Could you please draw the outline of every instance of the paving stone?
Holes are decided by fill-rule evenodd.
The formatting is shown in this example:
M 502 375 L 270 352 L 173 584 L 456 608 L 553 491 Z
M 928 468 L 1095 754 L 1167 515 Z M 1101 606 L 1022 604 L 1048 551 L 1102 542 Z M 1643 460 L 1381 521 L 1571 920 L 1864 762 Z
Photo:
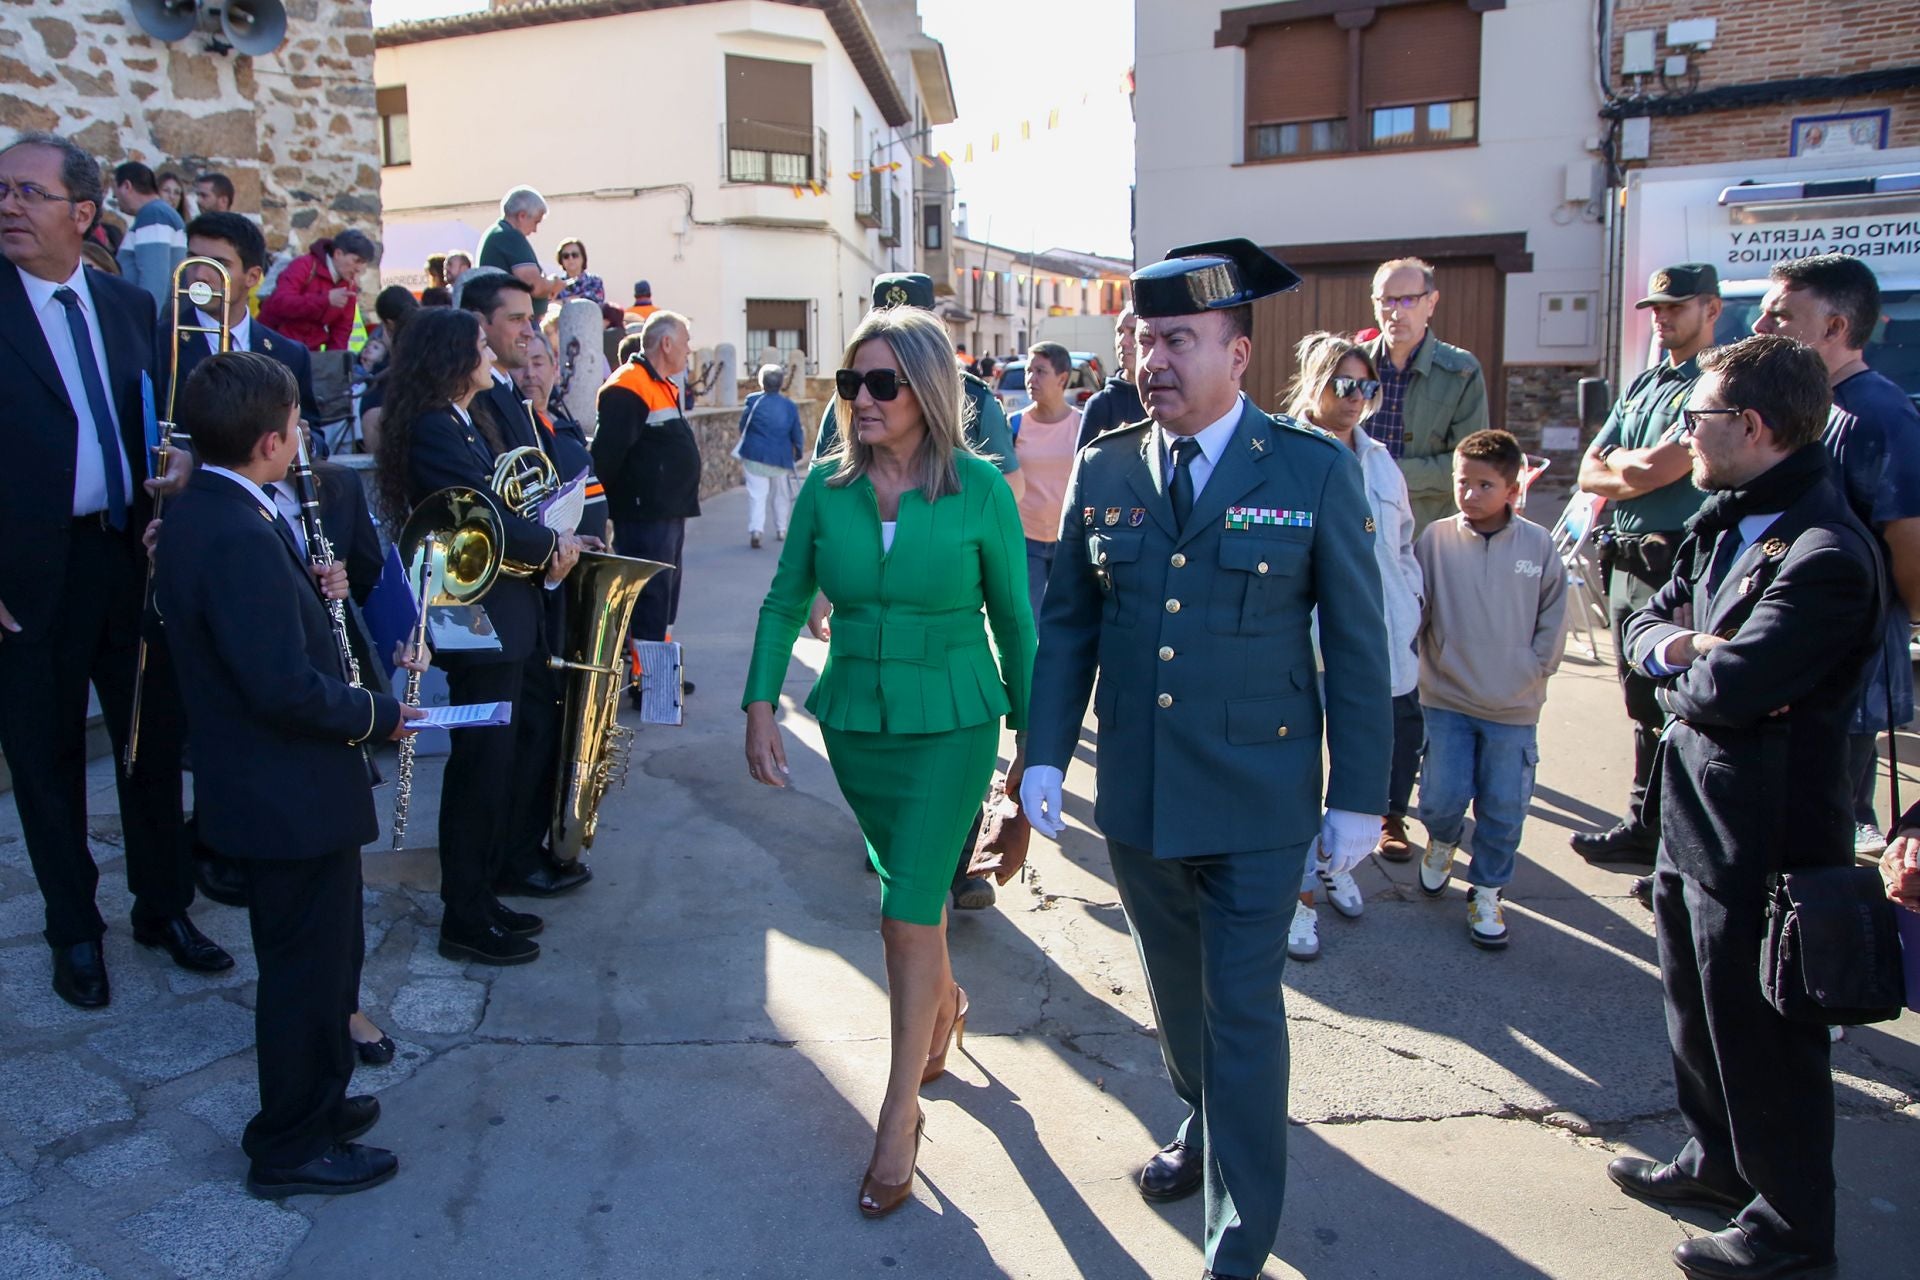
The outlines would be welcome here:
M 10 1123 L 36 1145 L 62 1138 L 96 1124 L 131 1119 L 135 1113 L 131 1098 L 114 1082 L 75 1064 L 70 1054 L 32 1053 L 0 1061 L 0 1120 Z
M 4 1155 L 0 1155 L 0 1208 L 15 1203 L 31 1194 L 33 1189 L 31 1180 L 28 1174 L 10 1161 Z
M 107 1143 L 67 1159 L 62 1166 L 67 1173 L 86 1186 L 98 1189 L 125 1182 L 172 1160 L 175 1154 L 171 1146 L 159 1135 L 139 1133 Z
M 248 1121 L 259 1111 L 259 1091 L 256 1079 L 249 1078 L 218 1084 L 181 1104 L 181 1109 L 206 1123 L 230 1143 L 238 1144 Z
M 408 983 L 396 995 L 390 1008 L 396 1024 L 414 1031 L 444 1034 L 461 1034 L 473 1031 L 479 1024 L 485 1007 L 486 989 L 483 984 L 456 978 L 425 978 Z
M 254 1039 L 253 1015 L 246 1009 L 225 999 L 215 997 L 153 1014 L 91 1036 L 87 1042 L 94 1051 L 137 1079 L 154 1082 L 177 1078 L 251 1046 Z
M 280 1270 L 310 1228 L 309 1220 L 295 1211 L 250 1196 L 237 1181 L 205 1182 L 119 1223 L 121 1231 L 185 1280 L 241 1280 L 269 1276 Z
M 438 931 L 421 931 L 417 935 L 408 963 L 410 973 L 423 977 L 462 977 L 466 970 L 465 962 L 448 959 L 438 953 Z
M 0 901 L 0 939 L 39 933 L 45 925 L 44 902 L 36 890 Z
M 124 941 L 109 936 L 106 959 L 112 993 L 112 1005 L 106 1010 L 86 1010 L 70 1005 L 51 990 L 51 955 L 44 943 L 36 942 L 0 950 L 0 1009 L 28 1028 L 62 1030 L 74 1027 L 107 1025 L 119 1015 L 151 1005 L 157 993 L 150 975 L 140 970 L 124 952 Z
M 0 865 L 15 866 L 23 868 L 30 868 L 30 861 L 23 837 L 12 834 L 0 835 Z
M 228 989 L 245 985 L 258 980 L 257 959 L 250 945 L 233 945 L 216 938 L 231 954 L 235 963 L 230 969 L 217 973 L 201 973 L 170 966 L 167 975 L 167 985 L 174 994 L 183 995 L 204 991 Z
M 396 1051 L 393 1060 L 382 1066 L 375 1067 L 357 1063 L 349 1089 L 353 1094 L 376 1094 L 407 1079 L 430 1060 L 430 1050 L 402 1039 L 395 1039 Z
M 106 1280 L 103 1272 L 79 1261 L 64 1243 L 16 1225 L 0 1224 L 0 1259 L 4 1259 L 9 1280 Z

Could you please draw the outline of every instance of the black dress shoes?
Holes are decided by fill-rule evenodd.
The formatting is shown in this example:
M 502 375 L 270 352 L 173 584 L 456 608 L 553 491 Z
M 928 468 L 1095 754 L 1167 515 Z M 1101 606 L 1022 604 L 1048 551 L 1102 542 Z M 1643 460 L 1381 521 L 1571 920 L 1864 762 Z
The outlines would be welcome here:
M 1630 894 L 1645 907 L 1651 911 L 1654 881 L 1652 876 L 1641 876 L 1635 878 L 1630 885 Z
M 378 1040 L 370 1042 L 354 1041 L 355 1053 L 361 1063 L 370 1066 L 383 1066 L 391 1062 L 395 1056 L 397 1047 L 391 1037 L 383 1034 Z
M 194 860 L 196 886 L 201 896 L 220 904 L 243 908 L 247 906 L 249 889 L 245 865 L 239 860 L 209 853 L 196 853 Z
M 592 871 L 583 861 L 565 865 L 547 855 L 542 855 L 536 870 L 523 876 L 503 877 L 494 883 L 494 891 L 497 896 L 528 896 L 549 898 L 558 896 L 578 888 L 592 879 Z
M 1620 1188 L 1636 1198 L 1663 1205 L 1692 1206 L 1726 1211 L 1730 1216 L 1744 1207 L 1751 1197 L 1744 1198 L 1732 1193 L 1722 1192 L 1678 1169 L 1675 1165 L 1637 1157 L 1619 1157 L 1607 1165 L 1608 1176 Z
M 1138 1184 L 1142 1195 L 1148 1200 L 1162 1202 L 1182 1199 L 1200 1189 L 1204 1173 L 1204 1161 L 1201 1153 L 1176 1140 L 1166 1146 L 1146 1163 L 1139 1176 Z
M 1687 1276 L 1718 1280 L 1778 1280 L 1782 1278 L 1827 1274 L 1837 1261 L 1833 1252 L 1812 1253 L 1789 1250 L 1754 1238 L 1735 1225 L 1719 1232 L 1686 1240 L 1673 1250 L 1673 1260 Z
M 398 1158 L 389 1151 L 353 1143 L 338 1143 L 305 1164 L 290 1169 L 270 1169 L 256 1163 L 249 1168 L 246 1187 L 256 1197 L 274 1199 L 301 1194 L 340 1195 L 366 1190 L 390 1179 L 398 1169 Z
M 133 931 L 134 940 L 144 946 L 164 948 L 179 967 L 192 971 L 208 973 L 225 971 L 233 967 L 234 961 L 225 950 L 202 934 L 184 912 L 155 923 L 134 922 Z
M 1644 834 L 1635 831 L 1624 822 L 1602 832 L 1588 833 L 1576 833 L 1569 838 L 1569 844 L 1575 852 L 1588 861 L 1606 863 L 1619 863 L 1651 866 L 1655 863 L 1656 842 Z
M 343 1144 L 351 1142 L 371 1130 L 380 1118 L 381 1110 L 378 1099 L 369 1094 L 345 1098 L 335 1117 L 336 1141 Z
M 109 1003 L 110 993 L 101 942 L 95 940 L 53 950 L 53 991 L 69 1003 L 79 1008 L 102 1008 Z
M 509 933 L 521 938 L 528 938 L 539 935 L 545 927 L 542 917 L 532 913 L 515 911 L 496 901 L 491 904 L 492 920 Z
M 438 947 L 439 954 L 450 959 L 503 966 L 527 963 L 537 959 L 540 953 L 539 944 L 513 934 L 491 919 L 477 926 L 448 916 L 442 922 Z

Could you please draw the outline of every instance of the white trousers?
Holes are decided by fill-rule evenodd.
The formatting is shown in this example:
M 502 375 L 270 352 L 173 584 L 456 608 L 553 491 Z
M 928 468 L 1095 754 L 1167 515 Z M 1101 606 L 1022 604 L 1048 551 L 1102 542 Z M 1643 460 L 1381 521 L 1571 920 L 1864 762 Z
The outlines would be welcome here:
M 750 535 L 764 532 L 767 509 L 770 498 L 776 530 L 783 536 L 788 528 L 793 496 L 793 484 L 791 476 L 771 477 L 755 474 L 752 469 L 746 469 L 744 478 L 748 497 L 747 528 Z

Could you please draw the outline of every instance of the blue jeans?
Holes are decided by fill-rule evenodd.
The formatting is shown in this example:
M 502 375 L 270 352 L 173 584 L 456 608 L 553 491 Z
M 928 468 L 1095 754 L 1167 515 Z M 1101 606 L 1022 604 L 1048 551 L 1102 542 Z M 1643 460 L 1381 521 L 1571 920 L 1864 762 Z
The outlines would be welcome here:
M 1500 724 L 1444 709 L 1425 706 L 1426 750 L 1420 785 L 1419 819 L 1436 842 L 1458 844 L 1469 803 L 1473 806 L 1475 825 L 1468 882 L 1479 887 L 1500 888 L 1512 881 L 1522 825 L 1532 797 L 1538 760 L 1537 726 Z
M 1036 626 L 1038 622 L 1049 573 L 1059 544 L 1055 542 L 1042 542 L 1029 538 L 1025 540 L 1029 578 L 1029 590 L 1031 610 Z

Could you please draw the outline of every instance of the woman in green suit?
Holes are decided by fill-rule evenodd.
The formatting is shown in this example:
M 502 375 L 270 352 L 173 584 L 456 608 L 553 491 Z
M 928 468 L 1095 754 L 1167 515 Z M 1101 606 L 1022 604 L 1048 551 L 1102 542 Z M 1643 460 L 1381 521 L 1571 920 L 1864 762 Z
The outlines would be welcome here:
M 786 786 L 784 750 L 774 713 L 797 636 L 817 590 L 835 602 L 828 660 L 805 705 L 818 719 L 837 780 L 856 816 L 880 878 L 893 1045 L 889 1082 L 858 1207 L 870 1217 L 882 1216 L 909 1198 L 922 1118 L 917 1091 L 943 1069 L 949 1042 L 964 1034 L 965 994 L 953 981 L 945 934 L 945 904 L 958 850 L 994 771 L 1001 727 L 1024 729 L 1036 637 L 1027 592 L 1024 537 L 1013 493 L 993 463 L 971 452 L 961 430 L 959 375 L 946 328 L 928 312 L 902 307 L 870 313 L 851 338 L 837 380 L 840 444 L 813 468 L 799 493 L 779 566 L 761 611 L 745 695 L 747 757 L 751 776 L 767 785 Z M 1015 759 L 1007 790 L 1016 796 L 1021 761 Z M 987 648 L 989 621 L 1000 663 Z

